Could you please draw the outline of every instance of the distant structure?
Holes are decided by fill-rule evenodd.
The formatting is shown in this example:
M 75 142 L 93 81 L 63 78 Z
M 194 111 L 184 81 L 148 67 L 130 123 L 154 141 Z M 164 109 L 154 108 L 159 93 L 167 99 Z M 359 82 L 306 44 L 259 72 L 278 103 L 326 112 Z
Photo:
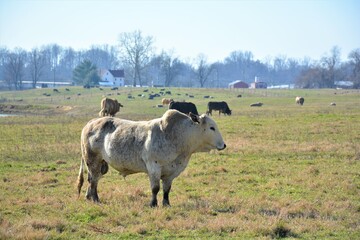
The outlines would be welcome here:
M 44 81 L 39 81 L 35 83 L 35 88 L 47 88 L 64 87 L 74 86 L 73 82 L 62 82 Z M 22 81 L 21 89 L 32 89 L 33 87 L 33 82 L 31 81 Z M 8 84 L 4 81 L 0 81 L 0 91 L 1 89 L 5 90 L 9 90 L 9 88 Z M 11 86 L 10 90 L 15 90 L 14 86 Z
M 263 88 L 261 89 L 266 89 L 267 87 L 267 83 L 265 82 L 259 81 L 259 78 L 255 76 L 255 80 L 254 82 L 250 84 L 250 88 L 256 89 Z
M 230 89 L 235 88 L 249 88 L 249 85 L 247 83 L 240 80 L 236 80 L 236 81 L 229 83 L 228 86 Z
M 99 73 L 101 80 L 99 83 L 100 86 L 107 87 L 122 87 L 125 85 L 124 76 L 124 70 L 113 70 L 101 69 Z
M 349 89 L 353 88 L 354 83 L 350 81 L 335 81 L 334 84 L 337 89 L 341 89 L 346 88 L 344 89 Z

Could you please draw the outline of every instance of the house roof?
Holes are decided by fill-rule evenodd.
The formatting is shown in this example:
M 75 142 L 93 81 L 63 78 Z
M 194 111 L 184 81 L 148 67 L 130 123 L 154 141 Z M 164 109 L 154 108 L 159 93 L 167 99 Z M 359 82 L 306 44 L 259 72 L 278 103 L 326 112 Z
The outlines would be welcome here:
M 109 70 L 110 73 L 115 77 L 119 77 L 123 78 L 124 76 L 124 70 Z

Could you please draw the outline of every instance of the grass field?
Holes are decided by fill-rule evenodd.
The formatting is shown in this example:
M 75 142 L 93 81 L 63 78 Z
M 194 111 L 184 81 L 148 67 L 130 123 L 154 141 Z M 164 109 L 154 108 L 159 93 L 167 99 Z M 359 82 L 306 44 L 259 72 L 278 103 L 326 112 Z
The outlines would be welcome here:
M 187 169 L 174 181 L 170 197 L 172 208 L 159 207 L 154 209 L 148 207 L 151 194 L 148 178 L 145 174 L 135 174 L 123 178 L 112 167 L 99 183 L 99 196 L 102 204 L 95 204 L 85 200 L 85 187 L 78 200 L 76 190 L 76 182 L 80 161 L 80 135 L 82 127 L 91 119 L 97 117 L 102 96 L 110 94 L 124 105 L 117 117 L 135 120 L 146 120 L 162 116 L 166 109 L 155 106 L 161 103 L 161 98 L 150 100 L 138 96 L 144 93 L 142 88 L 126 88 L 116 91 L 72 87 L 70 91 L 60 88 L 58 94 L 48 89 L 40 89 L 17 92 L 0 92 L 0 111 L 17 116 L 0 117 L 0 239 L 134 239 L 138 238 L 157 239 L 232 239 L 261 239 L 284 238 L 313 239 L 360 239 L 360 90 L 247 90 L 170 88 L 173 99 L 191 101 L 197 105 L 199 112 L 205 113 L 208 100 L 203 97 L 210 94 L 214 101 L 227 101 L 233 112 L 232 116 L 218 116 L 217 111 L 213 116 L 219 127 L 227 146 L 225 151 L 194 154 Z M 302 107 L 295 104 L 296 95 L 304 96 L 305 103 Z M 253 102 L 264 102 L 262 107 L 248 107 Z M 150 88 L 149 92 L 159 93 L 159 89 Z M 186 94 L 195 95 L 190 99 Z M 337 106 L 329 106 L 334 101 Z M 47 92 L 52 96 L 43 96 Z M 135 98 L 129 99 L 129 93 Z

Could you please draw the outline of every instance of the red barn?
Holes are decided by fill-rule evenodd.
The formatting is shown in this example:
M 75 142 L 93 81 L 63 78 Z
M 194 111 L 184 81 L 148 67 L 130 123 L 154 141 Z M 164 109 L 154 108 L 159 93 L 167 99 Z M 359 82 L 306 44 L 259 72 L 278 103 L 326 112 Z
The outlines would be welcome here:
M 247 83 L 240 80 L 239 80 L 229 83 L 228 87 L 231 88 L 249 88 L 249 85 Z

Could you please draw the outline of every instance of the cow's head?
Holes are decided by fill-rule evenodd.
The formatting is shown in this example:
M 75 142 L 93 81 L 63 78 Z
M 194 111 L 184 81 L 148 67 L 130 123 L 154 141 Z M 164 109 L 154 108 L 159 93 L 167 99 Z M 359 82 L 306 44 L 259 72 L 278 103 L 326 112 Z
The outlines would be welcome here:
M 198 124 L 200 129 L 201 129 L 201 134 L 197 137 L 200 142 L 200 146 L 198 150 L 196 151 L 201 152 L 206 152 L 211 150 L 212 149 L 222 150 L 226 148 L 226 144 L 225 144 L 221 134 L 215 121 L 206 115 L 204 114 L 200 116 L 190 113 L 189 115 L 194 122 Z
M 232 110 L 231 110 L 228 108 L 227 108 L 225 113 L 228 115 L 231 115 L 232 114 Z

